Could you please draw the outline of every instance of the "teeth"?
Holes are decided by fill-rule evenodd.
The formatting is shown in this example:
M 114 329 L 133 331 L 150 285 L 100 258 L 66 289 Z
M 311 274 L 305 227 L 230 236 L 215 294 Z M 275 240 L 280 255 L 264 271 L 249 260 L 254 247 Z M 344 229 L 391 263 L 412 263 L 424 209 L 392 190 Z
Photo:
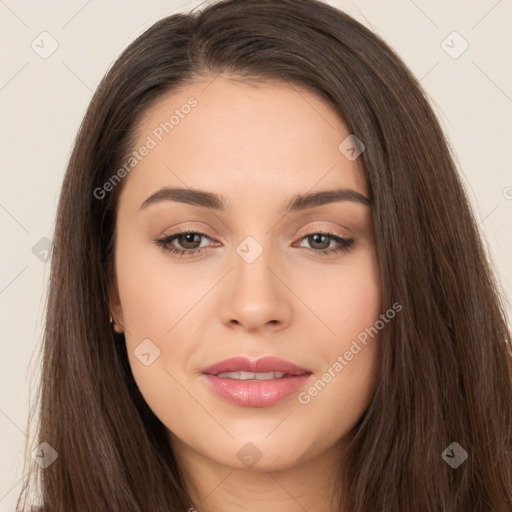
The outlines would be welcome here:
M 217 377 L 234 379 L 237 380 L 269 380 L 278 378 L 282 378 L 285 374 L 284 372 L 274 372 L 256 373 L 250 372 L 241 371 L 237 372 L 224 372 L 217 375 Z

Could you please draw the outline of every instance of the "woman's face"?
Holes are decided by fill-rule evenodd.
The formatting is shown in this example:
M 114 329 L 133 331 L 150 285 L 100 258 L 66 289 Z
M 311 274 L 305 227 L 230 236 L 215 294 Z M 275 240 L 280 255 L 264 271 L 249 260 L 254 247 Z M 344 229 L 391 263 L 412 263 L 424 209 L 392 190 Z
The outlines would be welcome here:
M 267 471 L 285 469 L 323 455 L 337 456 L 349 433 L 366 409 L 373 394 L 378 361 L 376 323 L 380 318 L 379 281 L 367 188 L 358 147 L 333 111 L 319 98 L 293 85 L 263 83 L 253 86 L 226 76 L 190 84 L 159 102 L 142 118 L 132 159 L 118 176 L 125 180 L 118 207 L 115 262 L 119 303 L 114 293 L 114 312 L 125 333 L 129 359 L 135 380 L 149 406 L 168 429 L 175 452 L 192 454 L 226 466 Z M 333 193 L 297 201 L 298 196 L 322 192 Z M 218 363 L 238 356 L 244 359 L 211 368 Z

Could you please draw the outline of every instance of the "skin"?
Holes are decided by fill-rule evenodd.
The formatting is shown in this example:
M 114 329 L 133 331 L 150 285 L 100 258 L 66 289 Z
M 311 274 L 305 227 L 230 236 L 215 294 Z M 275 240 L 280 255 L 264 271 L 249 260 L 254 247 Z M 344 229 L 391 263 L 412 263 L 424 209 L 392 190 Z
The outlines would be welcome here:
M 314 383 L 350 346 L 357 335 L 376 322 L 380 314 L 380 290 L 370 206 L 350 201 L 335 202 L 283 215 L 282 208 L 296 194 L 347 187 L 369 197 L 360 157 L 350 162 L 337 147 L 350 133 L 334 112 L 322 99 L 293 85 L 265 82 L 251 85 L 228 75 L 200 79 L 170 94 L 145 113 L 139 127 L 136 148 L 142 146 L 154 129 L 192 96 L 199 102 L 124 179 L 117 212 L 115 255 L 116 278 L 112 285 L 112 302 L 118 330 L 124 331 L 132 373 L 148 405 L 168 429 L 170 438 L 198 511 L 332 511 L 331 498 L 337 499 L 336 482 L 343 464 L 343 451 L 374 393 L 378 361 L 378 336 L 372 339 L 307 405 L 299 402 L 297 393 L 268 408 L 243 407 L 223 400 L 206 385 L 200 370 L 216 362 L 240 354 L 255 360 L 266 355 L 277 356 L 312 371 Z M 141 203 L 164 186 L 195 188 L 221 194 L 231 206 L 225 212 L 167 200 L 140 209 Z M 211 238 L 175 239 L 170 245 L 180 249 L 206 247 L 201 254 L 186 258 L 166 252 L 152 240 L 176 233 L 180 227 L 204 233 Z M 340 246 L 334 239 L 315 241 L 308 237 L 315 229 L 355 241 L 348 250 L 315 258 L 321 249 Z M 254 238 L 264 251 L 253 263 L 247 263 L 235 250 L 248 235 Z M 146 367 L 133 352 L 148 337 L 160 350 L 160 356 Z M 250 468 L 236 454 L 250 441 L 262 457 Z

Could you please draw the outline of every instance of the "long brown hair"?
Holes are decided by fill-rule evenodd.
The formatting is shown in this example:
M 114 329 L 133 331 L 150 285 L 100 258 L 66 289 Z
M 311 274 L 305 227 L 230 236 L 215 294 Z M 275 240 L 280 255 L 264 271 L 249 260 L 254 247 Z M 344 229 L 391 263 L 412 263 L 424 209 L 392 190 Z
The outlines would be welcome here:
M 59 459 L 45 470 L 35 466 L 17 505 L 22 507 L 33 480 L 39 484 L 41 505 L 51 512 L 90 511 L 186 511 L 191 505 L 166 429 L 145 403 L 130 372 L 123 335 L 114 333 L 109 322 L 109 268 L 119 187 L 99 200 L 93 192 L 109 180 L 131 151 L 138 120 L 147 109 L 167 94 L 197 78 L 225 73 L 246 79 L 281 81 L 306 88 L 328 102 L 350 131 L 365 143 L 363 162 L 370 191 L 384 311 L 398 300 L 404 309 L 381 333 L 381 357 L 377 388 L 370 405 L 358 423 L 344 459 L 347 471 L 343 486 L 349 512 L 448 511 L 483 511 L 508 512 L 512 509 L 512 354 L 505 313 L 477 228 L 443 133 L 419 84 L 400 59 L 379 37 L 341 11 L 315 0 L 228 0 L 216 2 L 197 12 L 169 16 L 154 24 L 126 49 L 105 76 L 93 98 L 81 126 L 62 187 L 54 237 L 43 352 L 38 443 L 47 442 L 56 450 Z M 455 441 L 469 454 L 456 470 L 444 461 L 441 453 Z

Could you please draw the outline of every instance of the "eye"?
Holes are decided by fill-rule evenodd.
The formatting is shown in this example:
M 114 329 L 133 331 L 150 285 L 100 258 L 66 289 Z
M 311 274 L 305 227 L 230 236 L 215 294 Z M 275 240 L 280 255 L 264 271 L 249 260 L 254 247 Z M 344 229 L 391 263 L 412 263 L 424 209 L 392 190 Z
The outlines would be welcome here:
M 201 253 L 208 248 L 196 244 L 201 243 L 201 237 L 211 241 L 212 239 L 204 233 L 196 231 L 185 231 L 187 230 L 161 238 L 152 240 L 165 251 L 175 254 L 181 257 L 185 257 Z M 175 246 L 171 245 L 174 241 L 178 241 L 184 248 L 176 248 Z
M 194 256 L 208 250 L 210 246 L 206 246 L 201 247 L 201 239 L 203 238 L 212 241 L 210 237 L 204 233 L 196 231 L 188 231 L 184 230 L 152 241 L 167 252 L 183 257 L 187 257 Z M 349 239 L 343 238 L 333 233 L 325 232 L 315 232 L 304 235 L 300 240 L 306 240 L 311 246 L 311 248 L 304 247 L 314 255 L 320 257 L 344 251 L 348 251 L 354 242 L 354 239 Z M 333 241 L 338 244 L 333 247 L 329 247 Z M 181 247 L 174 246 L 172 242 L 177 242 Z
M 301 238 L 301 240 L 306 240 L 312 248 L 308 250 L 316 256 L 321 257 L 337 253 L 341 251 L 348 251 L 354 243 L 354 239 L 347 239 L 330 232 L 315 232 L 306 235 Z M 332 241 L 338 244 L 333 247 L 329 247 Z

